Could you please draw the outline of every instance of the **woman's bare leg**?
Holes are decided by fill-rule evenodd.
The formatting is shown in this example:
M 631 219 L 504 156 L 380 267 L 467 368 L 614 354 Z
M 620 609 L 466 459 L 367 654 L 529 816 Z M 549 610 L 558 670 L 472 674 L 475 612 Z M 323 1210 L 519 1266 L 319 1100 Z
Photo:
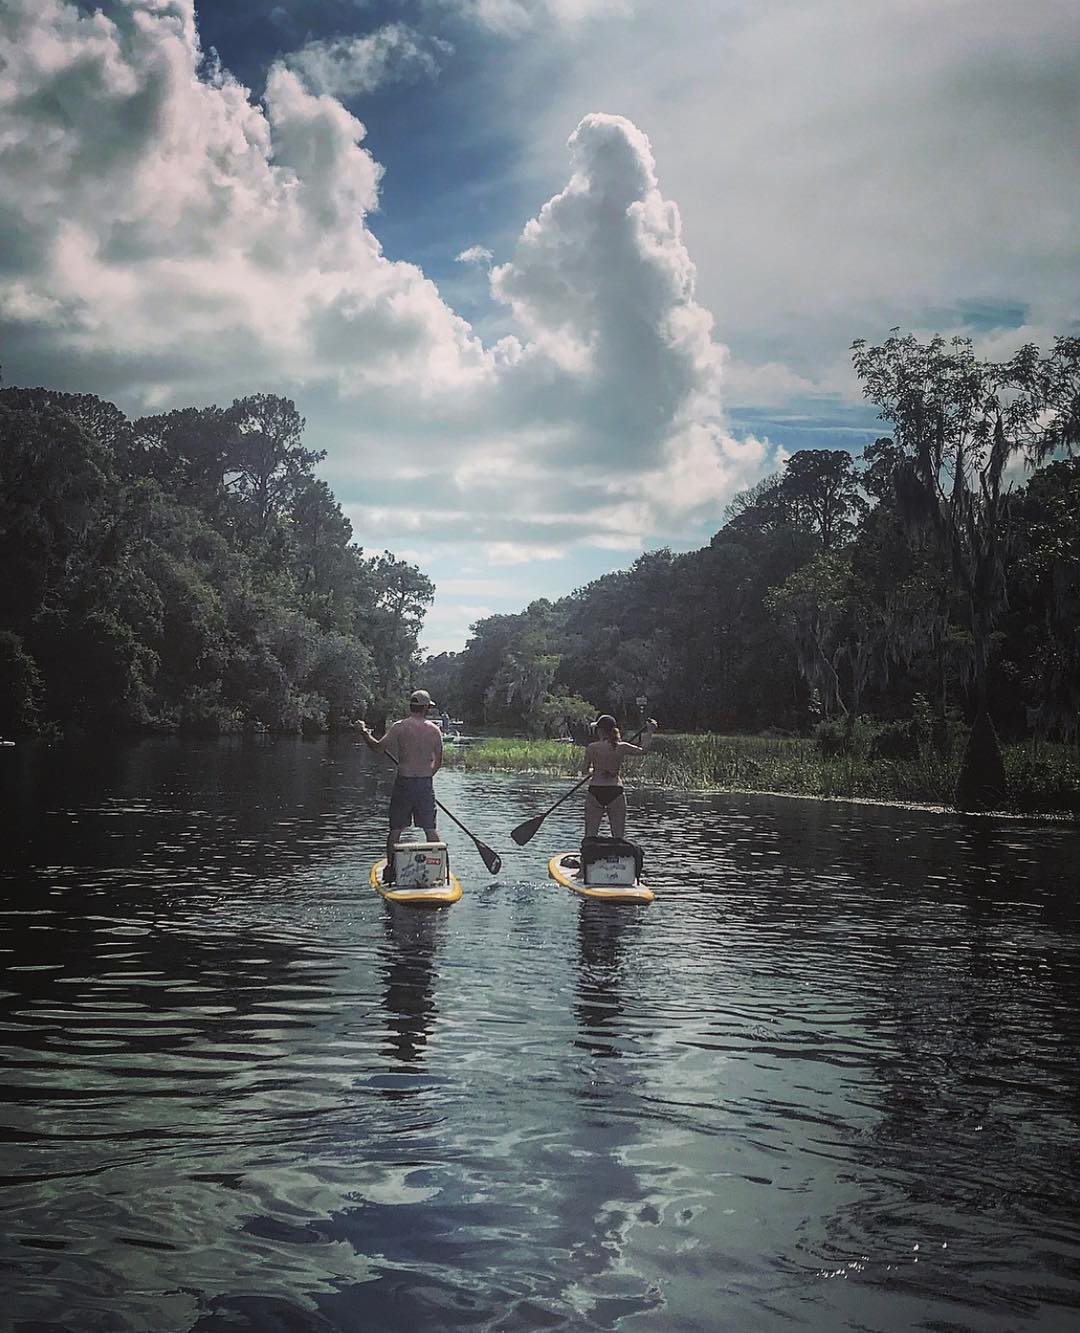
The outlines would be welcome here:
M 589 792 L 585 801 L 585 837 L 594 837 L 598 835 L 604 812 L 603 808 Z

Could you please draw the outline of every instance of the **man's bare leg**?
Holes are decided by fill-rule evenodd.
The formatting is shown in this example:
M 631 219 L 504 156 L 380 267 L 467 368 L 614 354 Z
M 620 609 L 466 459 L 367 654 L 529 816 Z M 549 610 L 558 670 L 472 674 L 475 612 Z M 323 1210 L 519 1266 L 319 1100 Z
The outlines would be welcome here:
M 394 846 L 400 842 L 404 829 L 391 829 L 387 841 L 387 864 L 383 874 L 383 884 L 394 882 Z

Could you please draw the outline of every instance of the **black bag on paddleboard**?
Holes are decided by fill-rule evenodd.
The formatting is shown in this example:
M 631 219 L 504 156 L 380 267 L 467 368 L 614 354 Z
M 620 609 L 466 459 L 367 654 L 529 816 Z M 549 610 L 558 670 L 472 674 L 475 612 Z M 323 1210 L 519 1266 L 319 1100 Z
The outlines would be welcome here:
M 583 870 L 595 862 L 613 857 L 632 856 L 634 860 L 636 877 L 640 878 L 643 866 L 643 849 L 638 845 L 628 840 L 597 836 L 583 838 L 581 845 L 581 863 Z

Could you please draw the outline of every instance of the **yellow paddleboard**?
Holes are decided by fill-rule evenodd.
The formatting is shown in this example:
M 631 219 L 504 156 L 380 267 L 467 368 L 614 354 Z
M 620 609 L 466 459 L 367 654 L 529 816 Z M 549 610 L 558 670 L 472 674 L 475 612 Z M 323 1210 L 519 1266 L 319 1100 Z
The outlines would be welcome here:
M 548 865 L 548 871 L 551 878 L 580 895 L 594 899 L 618 902 L 633 902 L 644 903 L 652 901 L 655 895 L 651 889 L 639 882 L 628 885 L 587 885 L 581 877 L 580 861 L 577 853 L 566 852 L 552 857 Z
M 370 869 L 369 880 L 371 887 L 387 901 L 417 906 L 437 907 L 451 904 L 459 900 L 462 894 L 461 884 L 453 874 L 449 872 L 449 883 L 426 888 L 414 887 L 400 887 L 382 884 L 382 873 L 386 863 L 385 858 L 374 863 Z

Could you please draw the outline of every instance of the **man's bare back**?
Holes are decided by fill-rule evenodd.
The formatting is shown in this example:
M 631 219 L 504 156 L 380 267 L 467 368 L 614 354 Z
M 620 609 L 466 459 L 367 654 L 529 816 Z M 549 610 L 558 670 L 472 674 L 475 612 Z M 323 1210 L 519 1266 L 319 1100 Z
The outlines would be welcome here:
M 443 754 L 442 734 L 439 727 L 421 716 L 414 714 L 393 723 L 377 747 L 385 750 L 397 759 L 399 776 L 407 778 L 433 777 L 441 766 Z

